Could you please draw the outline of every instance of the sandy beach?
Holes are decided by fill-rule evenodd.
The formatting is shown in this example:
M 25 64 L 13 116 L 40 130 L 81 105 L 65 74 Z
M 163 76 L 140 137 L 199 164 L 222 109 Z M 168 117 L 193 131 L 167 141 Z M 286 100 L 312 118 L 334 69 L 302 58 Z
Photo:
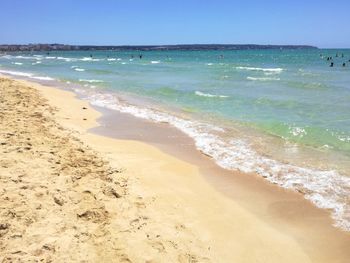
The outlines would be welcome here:
M 92 133 L 91 129 L 99 125 L 100 112 L 90 106 L 87 101 L 79 100 L 74 93 L 22 80 L 15 80 L 0 76 L 0 185 L 0 262 L 233 262 L 350 262 L 350 234 L 334 227 L 328 212 L 316 208 L 297 193 L 281 189 L 253 175 L 229 172 L 214 166 L 208 158 L 191 155 L 195 160 L 190 162 L 154 145 L 134 140 L 123 140 Z

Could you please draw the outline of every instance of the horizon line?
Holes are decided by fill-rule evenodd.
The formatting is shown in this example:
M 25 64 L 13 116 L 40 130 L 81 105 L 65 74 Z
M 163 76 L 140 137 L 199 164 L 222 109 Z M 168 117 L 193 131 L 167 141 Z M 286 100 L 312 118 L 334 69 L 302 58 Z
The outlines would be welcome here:
M 35 43 L 27 43 L 23 44 L 13 43 L 12 44 L 6 43 L 0 43 L 0 46 L 19 46 L 42 45 L 58 45 L 69 46 L 92 47 L 164 47 L 171 46 L 169 47 L 184 46 L 255 46 L 286 47 L 290 46 L 291 47 L 310 47 L 318 49 L 350 49 L 350 47 L 320 47 L 315 45 L 309 44 L 266 44 L 238 43 L 239 44 L 232 43 L 226 44 L 228 43 L 188 43 L 166 44 L 73 44 L 49 42 L 46 43 L 42 42 Z

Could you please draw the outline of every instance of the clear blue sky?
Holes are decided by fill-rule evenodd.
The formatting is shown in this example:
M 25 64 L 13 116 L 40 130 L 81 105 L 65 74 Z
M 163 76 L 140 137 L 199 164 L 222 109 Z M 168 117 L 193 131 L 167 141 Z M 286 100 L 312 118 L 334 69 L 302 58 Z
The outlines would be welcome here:
M 301 0 L 289 1 L 249 0 L 243 1 L 217 0 L 213 1 L 201 0 L 175 0 L 171 1 L 163 0 L 60 0 L 56 1 L 44 0 L 10 0 L 0 2 L 1 13 L 0 20 L 0 43 L 53 43 L 78 44 L 111 45 L 167 44 L 214 43 L 299 44 L 316 45 L 320 47 L 350 47 L 350 0 Z

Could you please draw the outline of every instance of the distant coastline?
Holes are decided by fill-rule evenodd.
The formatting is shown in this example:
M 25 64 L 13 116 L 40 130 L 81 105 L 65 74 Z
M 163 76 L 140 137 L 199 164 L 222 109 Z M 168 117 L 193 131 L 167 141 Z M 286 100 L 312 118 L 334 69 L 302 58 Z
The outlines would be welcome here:
M 193 51 L 204 50 L 246 50 L 269 49 L 318 49 L 318 47 L 307 45 L 268 45 L 246 44 L 190 44 L 168 45 L 122 45 L 118 46 L 108 45 L 101 46 L 97 45 L 76 45 L 54 44 L 27 44 L 23 45 L 9 44 L 2 44 L 0 47 L 0 51 L 4 52 L 17 51 L 73 51 L 82 50 L 86 51 L 101 50 L 119 50 L 123 51 L 132 50 L 146 51 L 155 50 L 189 50 Z

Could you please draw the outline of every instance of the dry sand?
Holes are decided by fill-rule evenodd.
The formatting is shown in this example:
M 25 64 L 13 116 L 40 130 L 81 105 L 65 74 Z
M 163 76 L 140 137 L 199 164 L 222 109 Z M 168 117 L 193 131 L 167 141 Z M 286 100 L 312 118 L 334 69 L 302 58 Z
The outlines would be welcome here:
M 101 115 L 89 106 L 87 102 L 76 99 L 73 93 L 23 81 L 16 81 L 1 77 L 0 82 L 0 244 L 0 261 L 9 262 L 221 262 L 347 262 L 350 257 L 350 236 L 337 230 L 326 236 L 320 235 L 313 238 L 324 239 L 318 244 L 303 243 L 299 236 L 298 240 L 275 219 L 263 218 L 242 206 L 238 202 L 217 190 L 202 176 L 198 167 L 164 153 L 152 146 L 139 142 L 113 139 L 89 133 L 87 130 L 97 125 L 96 119 Z M 297 223 L 290 228 L 302 228 Z M 304 231 L 306 241 L 308 232 Z

